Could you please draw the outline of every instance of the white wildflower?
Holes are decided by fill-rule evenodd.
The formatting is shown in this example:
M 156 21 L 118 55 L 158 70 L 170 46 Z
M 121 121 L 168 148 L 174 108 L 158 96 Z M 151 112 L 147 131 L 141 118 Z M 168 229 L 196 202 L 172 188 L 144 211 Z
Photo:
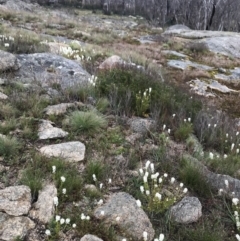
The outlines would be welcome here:
M 187 193 L 188 191 L 188 189 L 186 188 L 184 188 L 183 193 Z
M 144 173 L 142 168 L 140 168 L 139 171 L 140 175 L 144 175 L 142 174 Z
M 65 196 L 66 192 L 66 188 L 63 188 L 62 190 L 62 194 L 64 194 Z
M 209 158 L 212 159 L 213 159 L 214 155 L 211 151 L 209 154 Z
M 164 173 L 164 176 L 165 178 L 169 176 L 168 175 L 167 173 Z
M 162 197 L 162 195 L 161 194 L 157 192 L 155 195 L 160 201 Z
M 119 222 L 120 221 L 120 217 L 118 217 L 120 216 L 116 217 L 116 221 Z
M 145 230 L 143 233 L 143 237 L 144 241 L 147 241 L 148 234 Z
M 150 191 L 148 190 L 146 190 L 146 195 L 149 196 L 150 195 Z
M 76 224 L 75 223 L 71 226 L 74 228 L 76 228 Z
M 56 171 L 56 166 L 52 166 L 52 173 L 55 173 Z
M 136 200 L 137 206 L 140 207 L 141 207 L 141 202 L 138 198 L 138 200 Z
M 97 204 L 100 205 L 104 204 L 103 203 L 103 201 L 104 200 L 100 199 Z
M 232 201 L 233 205 L 238 205 L 239 201 L 239 199 L 237 198 L 233 198 Z
M 140 190 L 142 194 L 144 191 L 144 186 L 140 186 Z
M 60 219 L 60 224 L 64 224 L 65 223 L 65 219 L 63 218 Z
M 108 183 L 111 184 L 112 183 L 112 179 L 110 178 L 109 177 Z
M 97 180 L 96 175 L 94 174 L 91 176 L 93 177 L 93 181 L 96 182 Z
M 99 188 L 102 189 L 103 185 L 103 183 L 100 183 Z
M 183 183 L 180 183 L 180 184 L 181 189 L 184 185 Z
M 66 178 L 63 176 L 61 176 L 61 181 L 64 182 L 66 181 Z
M 227 188 L 229 187 L 229 183 L 227 179 L 224 181 Z
M 147 170 L 151 162 L 148 160 L 145 165 L 145 167 Z
M 51 235 L 50 229 L 49 231 L 48 228 L 45 232 L 46 235 L 49 236 Z
M 173 177 L 172 177 L 170 182 L 173 184 L 175 182 L 175 178 Z
M 150 166 L 151 172 L 154 173 L 154 163 L 151 163 Z
M 166 126 L 164 123 L 163 128 L 164 131 L 166 127 Z
M 57 206 L 58 206 L 59 202 L 58 201 L 58 197 L 56 195 L 53 199 L 54 205 Z
M 70 219 L 68 217 L 66 220 L 66 224 L 69 224 L 70 223 Z
M 164 239 L 164 234 L 160 234 L 159 237 L 159 241 L 163 241 Z
M 233 142 L 231 146 L 231 152 L 234 148 L 235 144 Z

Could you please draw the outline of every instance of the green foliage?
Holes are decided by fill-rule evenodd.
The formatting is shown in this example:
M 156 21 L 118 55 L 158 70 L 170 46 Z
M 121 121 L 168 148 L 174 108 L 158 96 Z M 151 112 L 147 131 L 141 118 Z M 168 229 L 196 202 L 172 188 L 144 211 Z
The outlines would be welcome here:
M 209 185 L 206 180 L 203 176 L 199 170 L 199 168 L 195 167 L 194 164 L 191 163 L 191 161 L 185 158 L 183 160 L 182 158 L 180 176 L 182 181 L 190 188 L 195 192 L 202 196 L 203 197 L 211 197 L 211 190 Z
M 176 140 L 181 141 L 185 141 L 189 136 L 189 135 L 193 133 L 193 125 L 191 123 L 187 122 L 182 122 L 184 123 L 181 123 L 179 127 L 178 127 L 174 133 L 174 136 Z
M 99 112 L 104 113 L 105 113 L 109 105 L 109 102 L 107 98 L 101 98 L 97 101 L 96 106 L 96 108 Z
M 49 49 L 50 48 L 46 45 L 41 43 L 41 39 L 36 35 L 35 34 L 31 34 L 24 32 L 18 32 L 17 34 L 13 36 L 14 40 L 11 40 L 11 36 L 8 40 L 8 37 L 5 38 L 4 41 L 0 41 L 0 48 L 8 51 L 9 52 L 16 54 L 25 54 L 36 53 L 47 52 Z M 10 46 L 6 46 L 7 43 Z
M 108 176 L 107 171 L 108 169 L 106 165 L 99 161 L 91 161 L 87 163 L 85 173 L 84 179 L 85 177 L 85 182 L 89 184 L 93 184 L 97 183 L 93 180 L 93 174 L 97 175 L 96 176 L 97 182 L 100 182 L 106 180 L 107 174 Z
M 201 108 L 201 103 L 193 99 L 189 100 L 189 96 L 171 86 L 163 82 L 159 76 L 154 76 L 141 69 L 119 67 L 109 71 L 101 72 L 98 77 L 98 80 L 96 84 L 96 90 L 100 95 L 108 98 L 110 102 L 110 105 L 116 115 L 128 115 L 126 116 L 138 115 L 145 116 L 150 114 L 157 120 L 166 124 L 170 123 L 169 117 L 174 113 L 176 114 L 181 113 L 181 116 L 185 116 L 193 118 Z
M 82 111 L 75 111 L 69 115 L 69 125 L 72 131 L 73 131 L 76 133 L 81 133 L 81 132 L 90 134 L 94 134 L 98 132 L 107 126 L 107 122 L 105 118 L 101 115 L 99 114 L 95 111 L 84 112 Z
M 16 116 L 17 112 L 16 108 L 12 105 L 8 103 L 4 104 L 5 103 L 1 103 L 0 114 L 0 119 L 8 119 Z
M 4 134 L 4 135 L 8 134 L 8 133 L 16 128 L 17 124 L 17 120 L 14 118 L 8 118 L 10 119 L 6 119 L 4 122 L 0 123 L 0 133 Z
M 12 137 L 12 138 L 10 137 L 0 136 L 0 156 L 9 157 L 13 157 L 17 155 L 21 147 L 20 143 L 19 142 L 16 138 Z
M 226 158 L 222 157 L 216 158 L 218 157 L 208 160 L 207 164 L 214 172 L 227 175 L 234 176 L 238 178 L 239 178 L 240 174 L 236 171 L 240 169 L 240 155 L 235 155 L 231 154 L 233 155 L 228 155 Z

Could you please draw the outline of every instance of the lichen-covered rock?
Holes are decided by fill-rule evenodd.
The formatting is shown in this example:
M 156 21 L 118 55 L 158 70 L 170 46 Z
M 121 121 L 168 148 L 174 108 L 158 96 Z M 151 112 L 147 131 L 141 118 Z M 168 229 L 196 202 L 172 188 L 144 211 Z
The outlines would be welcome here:
M 58 157 L 63 158 L 70 162 L 76 162 L 81 161 L 84 159 L 85 153 L 85 145 L 82 143 L 77 141 L 75 142 L 69 142 L 57 144 L 50 145 L 44 146 L 41 149 L 40 147 L 40 152 L 46 156 L 51 157 Z
M 2 72 L 8 70 L 16 70 L 20 68 L 20 66 L 19 62 L 16 57 L 16 56 L 10 53 L 0 50 L 0 72 Z
M 38 81 L 44 87 L 50 87 L 53 85 L 59 85 L 63 89 L 72 87 L 73 88 L 77 86 L 80 87 L 89 84 L 88 80 L 90 76 L 82 67 L 79 63 L 73 60 L 68 59 L 58 55 L 50 53 L 35 53 L 33 54 L 22 54 L 17 56 L 19 61 L 22 66 L 16 73 L 15 78 L 22 80 L 24 82 L 30 83 Z M 31 69 L 31 71 L 28 70 Z
M 39 194 L 38 199 L 36 203 L 34 203 L 34 207 L 30 212 L 30 216 L 35 219 L 37 219 L 42 222 L 44 223 L 48 223 L 51 219 L 53 216 L 55 209 L 53 201 L 54 197 L 57 196 L 57 190 L 55 186 L 51 184 L 47 185 L 39 192 Z
M 22 185 L 20 186 L 11 186 L 4 189 L 0 190 L 0 211 L 3 211 L 10 215 L 14 216 L 18 216 L 26 214 L 29 212 L 31 205 L 31 191 L 29 187 Z
M 119 66 L 124 65 L 125 61 L 120 57 L 116 55 L 114 55 L 108 58 L 103 62 L 99 65 L 99 69 L 101 70 L 105 70 L 115 68 Z
M 21 237 L 22 238 L 27 235 L 28 231 L 34 228 L 35 227 L 35 223 L 30 219 L 27 217 L 12 217 L 8 215 L 5 213 L 0 212 L 0 240 L 2 240 L 11 241 L 16 240 L 17 237 Z
M 64 131 L 60 128 L 55 127 L 52 125 L 53 123 L 47 120 L 42 120 L 42 122 L 39 127 L 38 132 L 39 141 L 40 140 L 50 139 L 59 138 L 63 138 L 67 136 L 68 134 L 68 132 Z
M 198 220 L 202 215 L 202 206 L 198 198 L 194 197 L 184 197 L 182 200 L 175 205 L 170 208 L 170 218 L 176 222 L 184 224 L 186 224 L 198 221 Z
M 137 133 L 144 134 L 146 133 L 154 127 L 155 123 L 154 121 L 150 119 L 138 118 L 133 118 L 129 120 L 128 123 L 129 124 L 132 131 Z
M 105 204 L 97 208 L 94 212 L 95 218 L 102 220 L 106 226 L 111 225 L 117 226 L 117 228 L 122 234 L 118 234 L 125 237 L 128 239 L 138 240 L 142 240 L 143 234 L 144 231 L 148 233 L 148 239 L 149 241 L 153 239 L 155 232 L 149 219 L 146 214 L 142 209 L 137 206 L 136 201 L 132 196 L 128 194 L 123 192 L 118 192 L 120 193 L 113 194 Z
M 103 241 L 103 240 L 94 235 L 88 234 L 84 235 L 80 240 L 81 241 Z

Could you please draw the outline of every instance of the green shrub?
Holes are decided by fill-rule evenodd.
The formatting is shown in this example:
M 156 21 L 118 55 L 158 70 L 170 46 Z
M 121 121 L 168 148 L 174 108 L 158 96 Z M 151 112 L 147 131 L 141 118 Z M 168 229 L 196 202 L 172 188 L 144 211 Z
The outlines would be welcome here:
M 77 133 L 83 132 L 84 133 L 93 134 L 99 131 L 107 126 L 107 122 L 105 118 L 101 115 L 94 111 L 85 112 L 81 111 L 76 111 L 72 113 L 71 113 L 69 117 L 69 123 L 71 130 Z
M 193 165 L 195 164 L 190 163 L 190 160 L 184 159 L 183 158 L 181 164 L 180 176 L 182 181 L 190 188 L 195 192 L 199 194 L 200 196 L 205 197 L 211 197 L 211 190 L 209 185 L 204 177 L 200 172 L 198 168 Z
M 21 146 L 19 142 L 16 138 L 13 137 L 13 138 L 5 136 L 1 136 L 0 134 L 0 156 L 8 157 L 12 157 L 17 155 L 19 150 L 20 150 Z
M 175 139 L 179 141 L 185 141 L 193 131 L 193 126 L 192 124 L 188 122 L 183 122 L 185 123 L 181 123 L 179 127 L 176 130 L 174 134 Z
M 152 75 L 142 69 L 138 69 L 133 67 L 121 67 L 106 71 L 101 72 L 98 76 L 98 80 L 96 84 L 96 92 L 102 97 L 108 97 L 111 107 L 115 115 L 123 115 L 130 116 L 134 115 L 145 116 L 151 115 L 159 123 L 171 124 L 170 118 L 173 113 L 181 115 L 181 119 L 189 117 L 194 118 L 201 108 L 201 103 L 193 98 L 189 100 L 189 96 L 183 92 L 178 90 L 174 87 L 162 82 L 161 76 Z

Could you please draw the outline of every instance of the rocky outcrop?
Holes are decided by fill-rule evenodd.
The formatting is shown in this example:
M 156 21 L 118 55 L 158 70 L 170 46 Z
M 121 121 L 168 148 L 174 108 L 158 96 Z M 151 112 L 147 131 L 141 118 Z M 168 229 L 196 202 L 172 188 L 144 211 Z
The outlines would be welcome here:
M 171 67 L 179 69 L 184 70 L 190 67 L 197 68 L 195 69 L 205 70 L 210 71 L 208 70 L 213 70 L 214 68 L 209 66 L 200 64 L 187 60 L 186 61 L 184 60 L 169 60 L 167 64 L 168 64 L 169 67 Z
M 132 118 L 128 120 L 128 124 L 130 125 L 130 129 L 134 132 L 141 134 L 146 134 L 148 131 L 153 129 L 155 125 L 155 123 L 154 121 L 150 119 L 140 118 Z
M 84 159 L 85 153 L 85 145 L 82 143 L 77 141 L 75 142 L 69 142 L 58 144 L 56 144 L 44 146 L 41 149 L 40 147 L 40 152 L 44 155 L 50 157 L 59 157 L 65 159 L 70 162 L 76 162 L 81 161 Z
M 170 208 L 170 218 L 176 222 L 180 223 L 185 224 L 196 222 L 197 222 L 200 217 L 202 216 L 202 206 L 198 198 L 194 197 L 184 197 L 180 202 Z
M 240 58 L 240 48 L 239 44 L 240 40 L 240 34 L 238 33 L 231 32 L 217 31 L 208 31 L 192 30 L 180 27 L 181 28 L 179 28 L 172 26 L 172 27 L 166 30 L 163 34 L 163 36 L 168 36 L 172 35 L 177 36 L 181 38 L 193 40 L 204 44 L 208 50 L 214 53 L 228 56 L 236 58 Z
M 151 223 L 147 216 L 143 210 L 137 206 L 136 201 L 132 196 L 128 194 L 123 192 L 118 192 L 120 193 L 113 194 L 105 204 L 97 208 L 94 213 L 95 218 L 102 220 L 106 226 L 113 225 L 117 227 L 120 231 L 122 236 L 123 234 L 127 239 L 142 240 L 143 234 L 144 231 L 148 233 L 148 239 L 149 241 L 153 239 L 155 233 Z
M 14 186 L 8 187 L 2 190 L 0 190 L 0 211 L 3 211 L 10 215 L 15 216 L 19 216 L 28 213 L 30 209 L 31 205 L 31 191 L 29 187 L 25 186 L 21 185 L 23 186 Z
M 50 87 L 54 85 L 57 85 L 64 89 L 70 87 L 83 86 L 88 84 L 88 79 L 90 76 L 82 67 L 80 64 L 75 61 L 50 53 L 37 53 L 33 54 L 22 54 L 17 56 L 18 59 L 22 67 L 16 72 L 15 78 L 23 81 L 27 83 L 38 82 L 44 87 Z

